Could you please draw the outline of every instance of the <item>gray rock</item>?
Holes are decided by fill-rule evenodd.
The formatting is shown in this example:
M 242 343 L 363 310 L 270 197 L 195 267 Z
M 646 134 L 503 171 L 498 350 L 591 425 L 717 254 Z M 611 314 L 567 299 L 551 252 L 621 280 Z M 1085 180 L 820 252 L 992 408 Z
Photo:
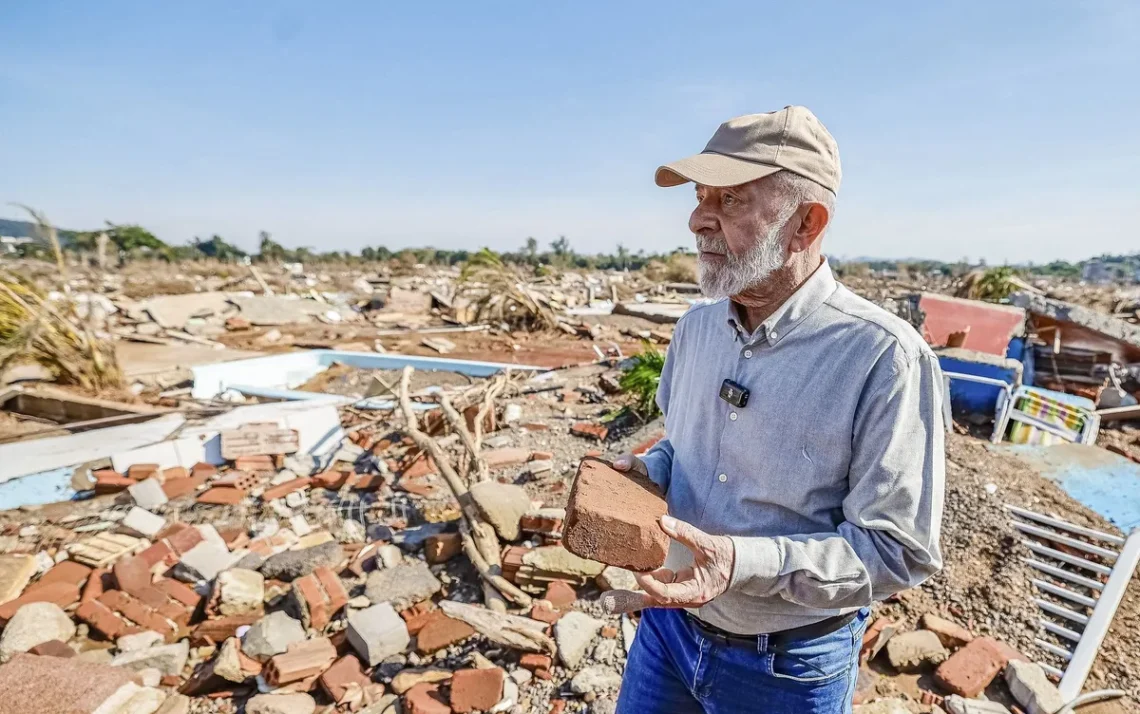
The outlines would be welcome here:
M 253 624 L 242 640 L 242 651 L 249 657 L 265 662 L 274 655 L 285 652 L 290 644 L 306 640 L 306 634 L 301 623 L 280 610 L 265 616 Z
M 1014 698 L 1032 714 L 1052 714 L 1058 710 L 1066 703 L 1058 689 L 1048 678 L 1044 671 L 1038 664 L 1020 661 L 1010 661 L 1004 672 L 1005 679 Z
M 952 714 L 1010 714 L 1008 709 L 999 702 L 975 699 L 967 699 L 957 695 L 949 695 L 944 701 L 945 709 Z M 861 713 L 856 710 L 855 714 L 869 714 L 865 712 Z
M 304 477 L 312 476 L 320 470 L 321 464 L 318 458 L 308 454 L 293 454 L 284 458 L 284 468 L 294 472 L 297 476 Z
M 245 706 L 245 714 L 313 714 L 316 708 L 315 700 L 310 695 L 303 693 L 290 693 L 286 694 L 259 694 L 249 699 Z
M 344 561 L 344 552 L 340 545 L 333 540 L 319 545 L 299 550 L 287 551 L 269 557 L 261 567 L 261 573 L 268 579 L 288 581 L 310 574 L 317 568 L 322 566 L 333 567 Z
M 598 698 L 590 705 L 589 714 L 616 714 L 616 700 L 612 698 Z
M 615 566 L 608 566 L 594 579 L 599 588 L 603 590 L 639 590 L 640 588 L 632 571 Z
M 222 616 L 233 616 L 261 610 L 264 604 L 265 590 L 265 578 L 261 573 L 241 568 L 231 568 L 218 574 L 215 580 L 215 591 L 219 599 L 219 610 Z
M 372 572 L 368 577 L 364 593 L 373 604 L 388 602 L 397 610 L 402 610 L 416 603 L 427 599 L 441 590 L 442 584 L 423 561 L 415 561 Z
M 366 609 L 350 611 L 347 617 L 348 624 L 347 639 L 360 656 L 367 667 L 372 667 L 378 664 L 388 656 L 403 652 L 410 642 L 410 637 L 405 623 L 390 603 L 382 602 Z
M 117 649 L 121 652 L 126 652 L 144 650 L 164 642 L 164 637 L 159 633 L 150 630 L 141 632 L 120 637 L 116 642 Z
M 241 559 L 234 564 L 234 567 L 249 570 L 259 571 L 265 562 L 265 558 L 258 553 L 251 551 L 244 555 Z
M 557 646 L 559 659 L 567 669 L 573 670 L 578 666 L 590 643 L 603 625 L 602 622 L 581 612 L 572 611 L 560 618 L 554 625 L 554 635 Z
M 402 562 L 403 558 L 403 554 L 399 547 L 391 544 L 385 544 L 378 547 L 376 553 L 376 557 L 385 568 L 389 568 L 394 567 Z
M 180 562 L 173 569 L 174 576 L 186 582 L 194 583 L 200 580 L 210 581 L 216 577 L 218 573 L 232 566 L 237 558 L 224 545 L 220 545 L 212 541 L 204 540 L 193 547 L 181 556 Z
M 470 489 L 471 497 L 489 523 L 504 540 L 513 541 L 520 537 L 519 521 L 531 508 L 531 499 L 525 490 L 520 486 L 499 483 L 495 481 L 484 481 L 473 485 Z
M 14 654 L 26 652 L 37 645 L 53 640 L 66 642 L 76 634 L 76 627 L 70 618 L 59 606 L 49 602 L 28 603 L 19 608 L 5 627 L 0 638 L 0 662 L 7 662 Z
M 137 505 L 141 508 L 149 511 L 167 503 L 168 499 L 163 490 L 160 482 L 154 478 L 149 478 L 143 481 L 131 485 L 127 490 Z
M 573 677 L 570 684 L 570 688 L 574 693 L 583 694 L 590 692 L 600 693 L 607 691 L 616 691 L 621 687 L 622 675 L 610 667 L 602 665 L 592 665 L 584 668 Z
M 935 632 L 927 630 L 917 630 L 909 632 L 897 634 L 888 641 L 886 646 L 888 659 L 893 667 L 901 672 L 910 672 L 916 670 L 925 662 L 936 664 L 940 663 L 947 658 L 948 654 Z
M 146 649 L 125 652 L 118 655 L 112 660 L 111 665 L 136 672 L 146 669 L 153 668 L 158 670 L 164 675 L 180 676 L 189 656 L 189 643 L 187 639 L 174 644 L 154 646 Z

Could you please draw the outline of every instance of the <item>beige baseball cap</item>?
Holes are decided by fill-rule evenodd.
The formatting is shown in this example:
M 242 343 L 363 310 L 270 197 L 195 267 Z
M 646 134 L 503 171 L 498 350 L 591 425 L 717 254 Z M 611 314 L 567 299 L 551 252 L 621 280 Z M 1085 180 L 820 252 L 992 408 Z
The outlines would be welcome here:
M 740 185 L 785 170 L 809 179 L 837 194 L 841 178 L 841 169 L 837 144 L 831 134 L 811 111 L 802 106 L 788 106 L 776 112 L 748 115 L 731 119 L 720 126 L 701 153 L 660 167 L 656 170 L 655 181 L 658 186 L 667 187 L 680 185 L 691 181 L 702 185 L 720 187 Z

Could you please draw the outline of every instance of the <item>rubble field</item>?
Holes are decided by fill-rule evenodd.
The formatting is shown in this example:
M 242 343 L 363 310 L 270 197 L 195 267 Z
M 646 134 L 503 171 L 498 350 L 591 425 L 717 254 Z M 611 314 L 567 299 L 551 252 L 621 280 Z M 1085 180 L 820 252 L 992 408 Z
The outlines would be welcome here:
M 122 378 L 114 389 L 68 383 L 49 361 L 28 359 L 6 374 L 8 404 L 0 413 L 0 443 L 25 460 L 38 438 L 82 440 L 84 462 L 0 479 L 0 496 L 27 502 L 0 513 L 0 714 L 28 711 L 112 714 L 273 714 L 506 712 L 522 714 L 611 713 L 639 617 L 608 615 L 600 604 L 605 590 L 637 587 L 631 571 L 574 554 L 623 559 L 613 534 L 630 534 L 645 550 L 623 564 L 644 569 L 659 561 L 664 541 L 652 526 L 663 504 L 646 496 L 628 516 L 596 496 L 570 500 L 581 462 L 646 451 L 664 435 L 664 424 L 623 381 L 636 355 L 666 348 L 677 318 L 697 297 L 693 285 L 666 283 L 625 271 L 489 274 L 465 281 L 457 267 L 377 271 L 360 266 L 166 266 L 129 264 L 123 271 L 75 276 L 68 289 L 79 298 L 65 318 L 114 348 Z M 1057 690 L 1041 668 L 1039 593 L 1006 504 L 1109 533 L 1121 531 L 1006 447 L 988 442 L 993 415 L 972 413 L 955 403 L 956 422 L 947 434 L 947 483 L 941 545 L 945 568 L 926 583 L 876 604 L 862 649 L 856 713 L 1048 712 Z M 1104 313 L 1115 341 L 1091 357 L 1057 338 L 1048 380 L 1094 402 L 1113 389 L 1128 410 L 1135 310 L 1128 293 L 1097 286 L 1048 286 L 1049 297 Z M 911 321 L 939 349 L 955 349 L 944 336 L 946 313 L 998 309 L 978 300 L 934 301 L 964 287 L 942 276 L 845 278 L 852 289 Z M 1084 689 L 1122 689 L 1128 696 L 1080 712 L 1140 711 L 1140 582 L 1130 581 Z M 1095 444 L 1140 462 L 1140 435 L 1126 417 L 1100 425 Z M 98 443 L 102 426 L 151 428 L 172 416 L 182 420 L 156 439 L 128 447 Z M 1001 332 L 999 353 L 939 352 L 957 360 L 1012 370 Z M 321 366 L 247 361 L 336 349 Z M 1028 308 L 1026 345 L 1045 350 L 1051 335 Z M 19 487 L 50 475 L 59 498 L 27 498 Z M 223 370 L 216 389 L 198 377 L 206 366 Z M 598 478 L 602 489 L 644 488 Z M 563 537 L 574 523 L 601 531 Z M 969 324 L 950 338 L 970 339 Z

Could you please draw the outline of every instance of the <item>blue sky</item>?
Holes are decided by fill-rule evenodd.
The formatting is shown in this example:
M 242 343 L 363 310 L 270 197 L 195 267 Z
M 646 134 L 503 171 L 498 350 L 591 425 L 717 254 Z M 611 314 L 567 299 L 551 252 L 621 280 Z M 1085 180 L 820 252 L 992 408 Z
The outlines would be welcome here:
M 199 2 L 28 2 L 0 3 L 0 200 L 33 204 L 63 227 L 88 228 L 108 221 L 141 223 L 171 243 L 217 233 L 249 249 L 262 228 L 286 245 L 355 250 L 366 245 L 515 248 L 531 235 L 546 243 L 564 233 L 581 252 L 611 251 L 617 243 L 653 251 L 692 243 L 685 223 L 693 201 L 689 188 L 657 189 L 651 179 L 657 165 L 700 150 L 718 124 L 729 117 L 802 103 L 812 108 L 836 136 L 845 168 L 837 215 L 824 247 L 833 254 L 1036 261 L 1140 250 L 1140 4 L 1132 0 L 1004 2 L 708 2 L 541 3 Z M 0 216 L 21 217 L 6 205 Z

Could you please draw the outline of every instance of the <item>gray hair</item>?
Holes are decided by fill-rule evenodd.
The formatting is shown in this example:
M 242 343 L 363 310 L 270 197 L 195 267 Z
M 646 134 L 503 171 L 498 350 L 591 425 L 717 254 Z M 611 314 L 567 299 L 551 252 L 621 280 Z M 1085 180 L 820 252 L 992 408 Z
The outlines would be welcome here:
M 829 213 L 828 229 L 834 220 L 836 197 L 836 193 L 815 182 L 785 169 L 771 176 L 770 181 L 785 195 L 781 213 L 791 213 L 805 203 L 818 203 L 823 205 Z

